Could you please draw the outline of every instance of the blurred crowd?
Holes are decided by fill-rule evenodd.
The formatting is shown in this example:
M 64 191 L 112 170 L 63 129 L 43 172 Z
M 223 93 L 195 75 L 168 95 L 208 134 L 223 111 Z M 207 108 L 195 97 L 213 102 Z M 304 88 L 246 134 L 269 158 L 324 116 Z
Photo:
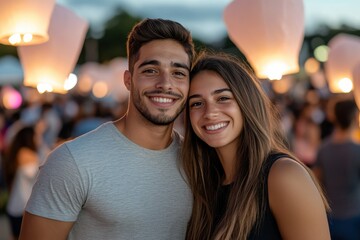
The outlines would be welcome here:
M 115 104 L 111 102 L 97 101 L 87 97 L 64 95 L 61 95 L 34 102 L 24 102 L 20 108 L 11 110 L 0 107 L 0 214 L 6 214 L 9 221 L 10 231 L 15 237 L 19 234 L 23 212 L 27 201 L 31 193 L 32 187 L 36 179 L 39 167 L 43 164 L 49 152 L 64 141 L 77 137 L 97 127 L 104 122 L 118 118 L 126 108 L 126 103 Z
M 74 138 L 94 129 L 106 121 L 118 119 L 126 110 L 127 102 L 119 103 L 100 101 L 87 97 L 65 95 L 51 98 L 51 101 L 47 100 L 34 103 L 25 103 L 17 110 L 5 110 L 0 107 L 0 149 L 1 153 L 0 184 L 0 213 L 7 215 L 13 233 L 19 231 L 22 213 L 31 191 L 32 185 L 35 181 L 38 168 L 45 160 L 48 153 L 58 145 L 67 140 Z M 273 95 L 272 99 L 279 112 L 283 128 L 288 138 L 288 142 L 295 155 L 310 168 L 316 165 L 317 157 L 319 149 L 326 139 L 330 138 L 334 130 L 334 105 L 340 99 L 353 99 L 352 95 L 329 95 L 325 98 L 320 96 L 315 90 L 308 90 L 301 101 L 296 101 L 288 95 Z M 356 144 L 360 141 L 358 123 L 351 133 L 351 137 Z M 176 122 L 175 128 L 179 131 L 183 131 L 181 119 Z

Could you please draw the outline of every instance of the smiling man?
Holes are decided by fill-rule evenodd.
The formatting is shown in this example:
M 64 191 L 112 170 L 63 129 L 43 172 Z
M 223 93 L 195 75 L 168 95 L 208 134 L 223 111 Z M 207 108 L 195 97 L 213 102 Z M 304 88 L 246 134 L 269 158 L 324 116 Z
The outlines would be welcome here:
M 194 53 L 194 47 L 190 33 L 180 23 L 161 19 L 146 19 L 134 26 L 129 35 L 127 44 L 129 68 L 124 75 L 124 82 L 130 93 L 128 112 L 120 120 L 105 123 L 95 130 L 63 144 L 57 148 L 50 154 L 46 163 L 40 170 L 40 174 L 26 209 L 21 232 L 20 239 L 175 239 L 184 239 L 192 207 L 192 195 L 180 172 L 178 158 L 181 142 L 180 135 L 173 130 L 174 121 L 184 108 L 189 88 L 189 73 Z

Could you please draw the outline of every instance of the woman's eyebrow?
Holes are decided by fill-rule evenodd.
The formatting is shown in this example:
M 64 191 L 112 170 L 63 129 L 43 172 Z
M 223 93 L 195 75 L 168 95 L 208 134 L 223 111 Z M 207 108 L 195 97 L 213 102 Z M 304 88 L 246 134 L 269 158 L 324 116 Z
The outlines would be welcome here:
M 227 88 L 222 88 L 221 89 L 213 90 L 215 91 L 211 92 L 211 95 L 215 95 L 226 91 L 231 92 L 232 92 L 231 89 Z M 194 94 L 190 96 L 189 95 L 188 99 L 197 98 L 197 97 L 201 97 L 201 95 L 199 94 Z
M 232 92 L 230 88 L 221 88 L 223 89 L 219 89 L 212 92 L 211 95 L 213 95 L 221 93 L 227 91 Z

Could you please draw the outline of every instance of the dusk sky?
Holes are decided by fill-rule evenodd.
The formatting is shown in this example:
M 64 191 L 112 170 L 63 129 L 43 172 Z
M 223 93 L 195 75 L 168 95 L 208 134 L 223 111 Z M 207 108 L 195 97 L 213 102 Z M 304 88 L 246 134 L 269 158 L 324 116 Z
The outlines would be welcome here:
M 223 19 L 223 9 L 233 0 L 181 0 L 179 1 L 167 0 L 75 0 L 57 0 L 58 3 L 68 7 L 82 17 L 88 20 L 92 26 L 100 31 L 103 23 L 113 15 L 115 9 L 119 8 L 123 9 L 136 16 L 141 17 L 163 18 L 175 20 L 179 22 L 189 29 L 195 37 L 208 42 L 215 41 L 222 38 L 226 35 L 226 28 Z M 310 33 L 316 30 L 320 23 L 336 27 L 343 23 L 345 23 L 356 28 L 360 28 L 360 0 L 304 0 L 305 18 L 305 29 L 306 33 Z

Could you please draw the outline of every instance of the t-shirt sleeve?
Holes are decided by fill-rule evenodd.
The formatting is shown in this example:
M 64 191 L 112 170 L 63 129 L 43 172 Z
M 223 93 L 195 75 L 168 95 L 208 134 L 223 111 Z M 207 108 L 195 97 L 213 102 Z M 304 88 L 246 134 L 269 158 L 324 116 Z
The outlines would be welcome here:
M 86 193 L 84 184 L 77 166 L 66 144 L 63 144 L 49 154 L 47 161 L 40 168 L 36 183 L 33 188 L 31 196 L 26 207 L 26 211 L 32 214 L 47 218 L 63 221 L 76 221 L 79 213 L 86 199 Z

